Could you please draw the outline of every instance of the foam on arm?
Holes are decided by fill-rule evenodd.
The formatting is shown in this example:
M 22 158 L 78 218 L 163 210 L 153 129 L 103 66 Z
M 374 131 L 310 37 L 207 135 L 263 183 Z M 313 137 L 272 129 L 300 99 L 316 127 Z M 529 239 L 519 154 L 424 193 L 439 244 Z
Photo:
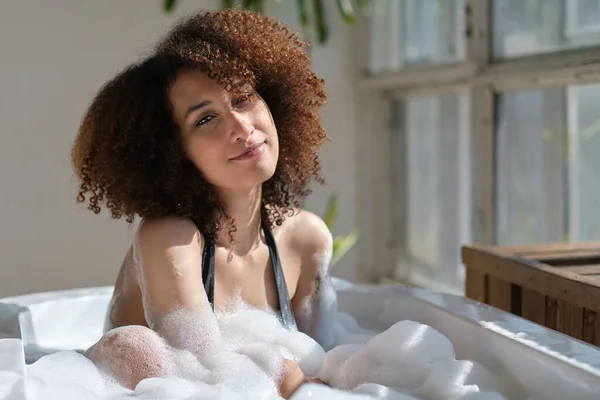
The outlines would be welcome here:
M 332 257 L 333 241 L 331 233 L 322 220 L 315 215 L 304 211 L 305 216 L 299 225 L 299 235 L 303 240 L 303 262 L 301 275 L 296 293 L 293 300 L 293 305 L 299 330 L 313 338 L 326 350 L 332 349 L 335 341 L 334 328 L 335 316 L 337 312 L 337 296 L 329 272 L 329 268 Z
M 220 346 L 222 342 L 220 329 L 205 292 L 202 280 L 202 258 L 203 240 L 196 227 L 191 221 L 178 218 L 165 218 L 156 220 L 142 222 L 136 234 L 134 249 L 135 264 L 139 270 L 144 309 L 148 326 L 155 331 L 173 347 L 192 352 L 195 356 L 201 356 L 215 346 Z

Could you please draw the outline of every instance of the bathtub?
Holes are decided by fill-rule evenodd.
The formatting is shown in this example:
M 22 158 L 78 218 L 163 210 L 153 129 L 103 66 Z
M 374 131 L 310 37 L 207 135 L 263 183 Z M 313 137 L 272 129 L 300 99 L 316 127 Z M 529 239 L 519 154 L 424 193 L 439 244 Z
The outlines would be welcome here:
M 562 400 L 569 398 L 585 400 L 600 399 L 600 349 L 487 305 L 463 297 L 410 287 L 357 285 L 335 278 L 340 312 L 351 314 L 364 327 L 381 332 L 400 320 L 412 320 L 431 326 L 450 339 L 454 346 L 457 358 L 477 361 L 493 370 L 507 375 L 535 399 Z M 111 286 L 42 293 L 0 299 L 0 368 L 13 368 L 16 375 L 24 374 L 25 364 L 33 363 L 42 356 L 60 350 L 84 350 L 101 337 L 106 308 L 112 292 Z M 13 392 L 23 390 L 18 385 L 12 388 Z

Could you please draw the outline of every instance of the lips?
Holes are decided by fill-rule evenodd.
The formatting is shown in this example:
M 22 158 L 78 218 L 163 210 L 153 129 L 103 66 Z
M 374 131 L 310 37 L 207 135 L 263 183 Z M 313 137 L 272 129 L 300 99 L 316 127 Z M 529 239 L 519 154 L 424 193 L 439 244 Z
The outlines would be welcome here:
M 265 142 L 260 142 L 246 148 L 240 153 L 236 156 L 230 159 L 232 161 L 237 161 L 252 158 L 262 153 L 262 151 L 264 147 Z

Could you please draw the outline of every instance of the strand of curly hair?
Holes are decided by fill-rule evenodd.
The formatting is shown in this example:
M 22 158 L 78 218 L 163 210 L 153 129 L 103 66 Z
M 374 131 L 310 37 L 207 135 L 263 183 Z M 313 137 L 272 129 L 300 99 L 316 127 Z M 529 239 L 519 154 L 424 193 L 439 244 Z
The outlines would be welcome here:
M 235 226 L 213 187 L 202 178 L 201 174 L 183 152 L 178 126 L 174 121 L 167 92 L 180 71 L 197 67 L 228 90 L 235 91 L 234 79 L 239 79 L 251 85 L 268 105 L 277 129 L 280 146 L 279 162 L 273 177 L 263 184 L 262 220 L 270 226 L 280 225 L 298 206 L 298 199 L 309 195 L 312 180 L 322 184 L 318 152 L 327 137 L 321 124 L 319 112 L 326 102 L 323 80 L 312 71 L 309 58 L 305 51 L 306 43 L 286 26 L 263 15 L 244 10 L 223 11 L 198 13 L 180 21 L 157 46 L 149 57 L 124 69 L 102 87 L 85 113 L 72 150 L 72 161 L 80 182 L 77 202 L 87 202 L 90 210 L 100 214 L 103 204 L 115 220 L 124 217 L 131 224 L 136 215 L 142 218 L 177 216 L 191 219 L 200 227 L 205 238 L 213 241 L 223 222 L 230 225 L 229 236 L 232 242 Z

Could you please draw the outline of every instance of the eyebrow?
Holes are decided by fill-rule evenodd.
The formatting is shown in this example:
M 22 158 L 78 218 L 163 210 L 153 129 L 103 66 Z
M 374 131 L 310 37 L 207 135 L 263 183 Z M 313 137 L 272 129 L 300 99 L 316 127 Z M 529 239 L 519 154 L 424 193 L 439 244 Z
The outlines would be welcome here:
M 212 102 L 208 100 L 194 105 L 189 108 L 186 112 L 184 117 L 186 120 L 188 116 L 193 112 L 211 104 L 212 104 Z

